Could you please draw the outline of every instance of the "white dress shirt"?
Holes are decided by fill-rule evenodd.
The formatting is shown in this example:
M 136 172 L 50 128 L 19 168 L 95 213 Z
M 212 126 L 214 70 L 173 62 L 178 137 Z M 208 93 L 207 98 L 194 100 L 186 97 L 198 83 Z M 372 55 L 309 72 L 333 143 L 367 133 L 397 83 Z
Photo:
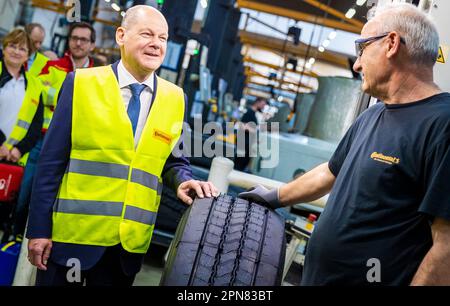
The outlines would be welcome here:
M 0 90 L 0 129 L 4 134 L 7 139 L 9 137 L 16 123 L 19 112 L 22 105 L 25 94 L 25 80 L 22 73 L 18 79 L 13 78 L 6 83 Z
M 154 73 L 151 74 L 145 81 L 141 83 L 136 80 L 126 69 L 123 64 L 121 59 L 117 67 L 118 77 L 118 81 L 119 85 L 126 109 L 128 108 L 128 105 L 132 95 L 129 85 L 134 83 L 145 84 L 146 88 L 142 92 L 140 96 L 140 111 L 134 139 L 135 143 L 135 147 L 137 147 L 145 125 L 149 112 L 153 95 L 154 89 Z

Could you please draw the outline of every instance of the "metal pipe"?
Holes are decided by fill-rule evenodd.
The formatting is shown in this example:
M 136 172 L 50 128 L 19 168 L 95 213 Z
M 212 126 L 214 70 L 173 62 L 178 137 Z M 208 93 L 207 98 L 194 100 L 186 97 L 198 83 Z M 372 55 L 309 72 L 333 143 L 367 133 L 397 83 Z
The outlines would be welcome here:
M 286 183 L 266 178 L 235 170 L 233 170 L 234 165 L 233 161 L 224 157 L 215 157 L 213 160 L 208 178 L 208 181 L 212 182 L 221 193 L 226 193 L 229 185 L 233 185 L 247 189 L 259 184 L 269 189 L 278 188 Z M 328 198 L 328 194 L 321 198 L 307 203 L 314 206 L 322 208 L 325 207 Z
M 212 182 L 221 193 L 226 193 L 228 189 L 229 183 L 227 178 L 229 174 L 233 169 L 234 165 L 233 161 L 224 157 L 215 157 L 212 162 L 208 178 L 208 181 Z

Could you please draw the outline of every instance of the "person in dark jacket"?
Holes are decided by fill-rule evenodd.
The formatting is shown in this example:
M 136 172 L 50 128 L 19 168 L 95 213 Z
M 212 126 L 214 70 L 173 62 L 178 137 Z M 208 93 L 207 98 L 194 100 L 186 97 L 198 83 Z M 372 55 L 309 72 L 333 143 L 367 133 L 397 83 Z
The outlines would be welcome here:
M 244 156 L 239 156 L 235 158 L 235 169 L 241 171 L 246 171 L 250 161 L 250 155 L 251 149 L 254 144 L 257 131 L 256 128 L 259 123 L 255 113 L 262 112 L 267 104 L 267 100 L 263 98 L 259 97 L 247 108 L 246 113 L 242 116 L 241 121 L 242 124 L 241 127 L 244 131 L 245 138 L 244 145 L 245 147 L 243 148 L 245 152 Z

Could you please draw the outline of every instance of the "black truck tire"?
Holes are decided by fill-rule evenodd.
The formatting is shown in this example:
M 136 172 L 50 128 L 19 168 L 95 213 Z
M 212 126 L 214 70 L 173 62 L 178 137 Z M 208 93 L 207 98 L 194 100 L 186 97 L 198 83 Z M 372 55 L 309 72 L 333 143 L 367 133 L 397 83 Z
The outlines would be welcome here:
M 275 286 L 281 285 L 282 275 L 284 265 L 286 244 L 284 226 L 284 220 L 272 210 L 255 203 L 225 195 L 215 198 L 196 199 L 183 216 L 178 227 L 170 249 L 168 259 L 161 280 L 161 285 L 172 286 Z

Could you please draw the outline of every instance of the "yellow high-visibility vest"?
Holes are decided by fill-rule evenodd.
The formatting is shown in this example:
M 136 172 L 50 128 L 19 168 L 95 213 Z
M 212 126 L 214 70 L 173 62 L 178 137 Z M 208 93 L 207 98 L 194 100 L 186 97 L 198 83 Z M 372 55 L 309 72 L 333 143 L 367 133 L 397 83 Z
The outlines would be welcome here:
M 53 116 L 54 110 L 57 104 L 58 95 L 64 81 L 67 75 L 67 72 L 55 66 L 48 67 L 48 73 L 39 76 L 39 78 L 43 84 L 43 92 L 42 92 L 44 107 L 44 116 L 43 129 L 47 130 L 50 124 L 51 120 Z
M 22 102 L 22 105 L 19 111 L 16 123 L 10 135 L 5 135 L 8 137 L 4 144 L 10 150 L 22 140 L 26 135 L 30 127 L 39 105 L 40 96 L 42 91 L 42 85 L 40 81 L 35 77 L 26 72 L 25 77 L 27 81 L 27 85 L 24 98 Z M 23 166 L 25 166 L 28 157 L 28 153 L 22 156 L 18 163 Z M 3 63 L 0 60 L 0 73 L 1 75 Z
M 37 51 L 36 54 L 36 56 L 31 67 L 28 67 L 28 73 L 33 76 L 37 77 L 45 66 L 49 60 L 46 56 L 41 53 Z
M 112 246 L 121 243 L 124 249 L 133 253 L 146 253 L 149 246 L 159 205 L 162 188 L 161 173 L 166 162 L 181 134 L 184 112 L 184 97 L 182 89 L 158 77 L 156 95 L 140 139 L 136 149 L 131 123 L 126 110 L 117 80 L 111 66 L 76 70 L 74 82 L 73 107 L 70 161 L 61 183 L 53 211 L 53 225 L 52 240 L 59 242 L 87 245 Z

